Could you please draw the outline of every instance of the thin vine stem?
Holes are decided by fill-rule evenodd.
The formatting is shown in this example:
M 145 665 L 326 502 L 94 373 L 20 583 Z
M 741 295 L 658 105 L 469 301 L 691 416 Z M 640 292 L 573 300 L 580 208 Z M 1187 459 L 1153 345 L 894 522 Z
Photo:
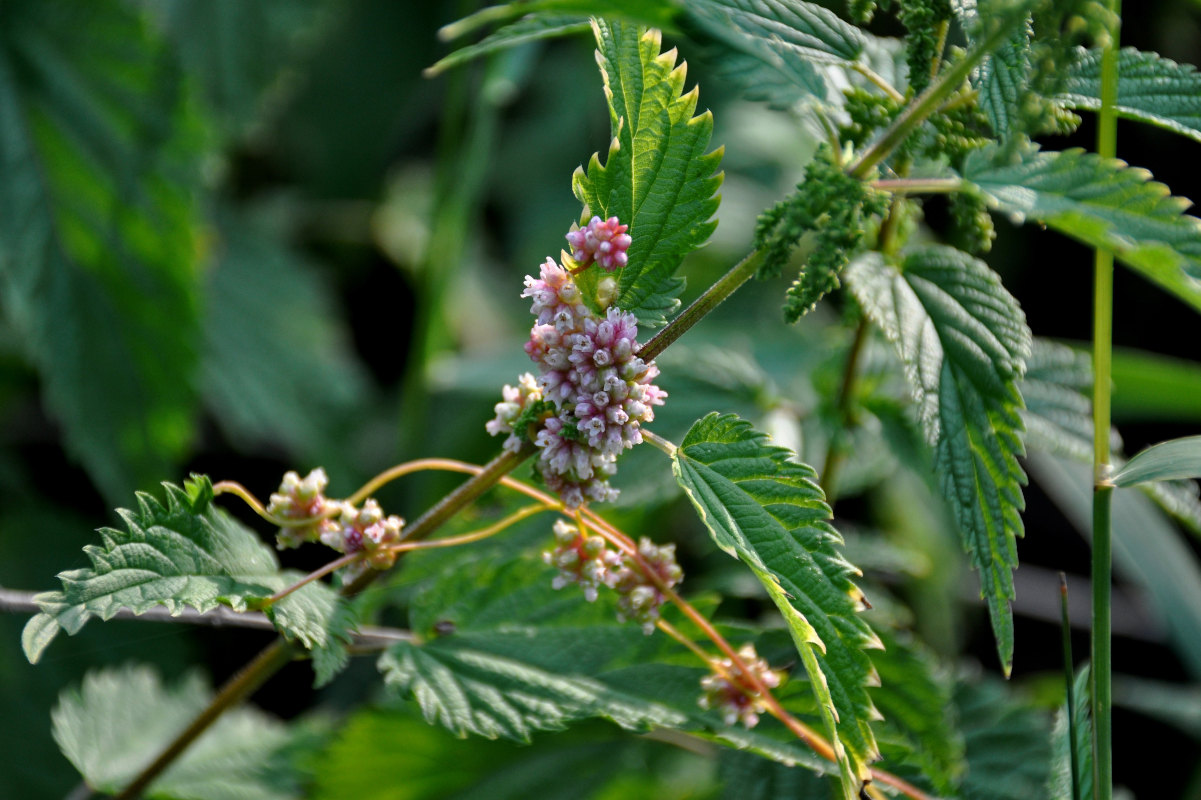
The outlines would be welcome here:
M 1109 438 L 1111 427 L 1110 390 L 1112 363 L 1113 281 L 1114 258 L 1111 251 L 1100 248 L 1095 250 L 1094 273 L 1093 369 L 1094 481 L 1092 532 L 1092 571 L 1093 607 L 1091 658 L 1094 793 L 1096 800 L 1112 800 L 1112 629 L 1111 606 L 1112 560 L 1112 500 L 1114 488 L 1109 482 L 1110 462 Z M 1102 158 L 1114 158 L 1116 154 L 1117 121 L 1116 112 L 1118 77 L 1117 55 L 1120 44 L 1120 0 L 1112 0 L 1109 4 L 1113 19 L 1108 41 L 1103 46 L 1101 60 L 1101 104 L 1098 117 L 1097 152 Z
M 261 518 L 277 527 L 286 528 L 308 526 L 341 513 L 336 509 L 332 509 L 324 514 L 309 518 L 289 519 L 277 517 L 271 514 L 256 496 L 238 482 L 225 480 L 213 484 L 213 491 L 214 497 L 224 494 L 231 494 L 242 500 Z

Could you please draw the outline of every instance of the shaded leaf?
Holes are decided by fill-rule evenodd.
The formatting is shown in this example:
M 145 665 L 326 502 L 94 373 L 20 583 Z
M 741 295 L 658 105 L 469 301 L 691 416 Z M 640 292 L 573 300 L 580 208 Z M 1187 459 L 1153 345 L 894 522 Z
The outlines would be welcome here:
M 1045 796 L 1050 756 L 1049 726 L 1045 716 L 1030 705 L 1011 696 L 1006 686 L 998 682 L 988 681 L 974 684 L 961 684 L 956 689 L 954 703 L 964 740 L 967 766 L 958 796 L 966 800 L 1025 800 Z
M 1136 120 L 1167 129 L 1201 142 L 1201 77 L 1193 65 L 1177 63 L 1153 53 L 1124 48 L 1119 52 L 1117 100 L 1114 108 L 1118 116 Z M 1101 50 L 1077 48 L 1077 58 L 1067 67 L 1063 87 L 1055 99 L 1068 107 L 1096 111 L 1100 110 L 1101 65 Z
M 994 163 L 997 150 L 991 147 L 971 153 L 964 163 L 963 176 L 981 189 L 993 207 L 1018 219 L 1042 223 L 1093 247 L 1111 250 L 1115 257 L 1193 307 L 1201 311 L 1201 220 L 1182 212 L 1190 205 L 1186 199 L 1171 196 L 1167 186 L 1150 180 L 1149 172 L 1078 149 L 1056 152 L 1025 151 L 1015 163 Z
M 212 695 L 202 679 L 193 674 L 174 687 L 165 687 L 151 668 L 131 666 L 89 672 L 80 688 L 65 690 L 52 714 L 54 736 L 64 753 L 92 788 L 106 793 L 119 791 L 156 757 L 163 746 L 184 729 L 210 702 Z M 147 796 L 225 800 L 280 800 L 301 797 L 297 774 L 288 765 L 284 754 L 291 737 L 285 725 L 255 709 L 244 707 L 228 710 L 149 787 Z
M 704 244 L 717 224 L 712 218 L 717 209 L 722 175 L 716 174 L 723 150 L 706 152 L 712 132 L 712 114 L 707 111 L 695 116 L 698 90 L 683 93 L 686 65 L 676 65 L 675 50 L 660 54 L 660 32 L 621 23 L 594 21 L 600 66 L 609 108 L 613 139 L 603 166 L 597 154 L 573 175 L 573 191 L 592 215 L 615 216 L 630 229 L 629 265 L 619 271 L 617 306 L 634 312 L 643 326 L 661 325 L 675 306 L 682 283 L 673 274 L 686 254 Z M 593 295 L 599 269 L 594 267 L 577 276 L 586 297 Z
M 1047 789 L 1049 797 L 1055 800 L 1073 800 L 1093 797 L 1092 722 L 1090 712 L 1090 670 L 1086 664 L 1077 675 L 1073 685 L 1074 703 L 1071 709 L 1066 704 L 1057 711 L 1051 736 L 1052 758 Z M 1073 777 L 1072 737 L 1076 748 L 1076 771 Z M 1077 789 L 1073 793 L 1073 783 Z
M 427 77 L 436 75 L 487 54 L 530 42 L 582 33 L 590 30 L 590 23 L 587 17 L 576 15 L 561 15 L 545 13 L 530 15 L 496 30 L 477 43 L 463 47 L 444 57 L 424 71 Z
M 767 444 L 766 437 L 735 416 L 712 413 L 694 424 L 673 456 L 673 470 L 719 547 L 748 565 L 768 591 L 787 622 L 799 652 L 811 645 L 824 652 L 814 654 L 820 670 L 810 677 L 815 684 L 825 681 L 839 720 L 838 735 L 859 767 L 878 756 L 870 724 L 878 715 L 865 688 L 877 678 L 865 649 L 879 646 L 879 641 L 857 612 L 863 605 L 863 595 L 851 579 L 860 573 L 840 553 L 841 538 L 828 521 L 830 513 L 811 467 L 791 460 L 792 452 Z
M 979 571 L 1003 668 L 1008 673 L 1013 658 L 1012 601 L 1014 594 L 1012 571 L 1017 565 L 1015 538 L 1024 532 L 1022 521 L 1024 473 L 1017 460 L 1023 454 L 1020 381 L 1031 346 L 1031 336 L 1021 309 L 988 265 L 962 252 L 943 247 L 930 247 L 908 253 L 899 269 L 887 264 L 879 254 L 869 254 L 852 263 L 846 271 L 853 292 L 870 318 L 894 344 L 905 367 L 926 440 L 934 452 L 934 470 L 955 516 L 973 565 Z
M 1201 477 L 1201 436 L 1191 436 L 1160 443 L 1138 453 L 1112 475 L 1111 480 L 1114 485 L 1120 487 L 1133 486 L 1148 482 L 1167 481 Z
M 0 11 L 0 208 L 0 298 L 7 318 L 42 377 L 48 409 L 62 424 L 68 448 L 109 498 L 127 497 L 134 487 L 162 479 L 190 441 L 195 400 L 192 388 L 200 334 L 199 271 L 199 169 L 205 138 L 172 52 L 130 4 L 6 3 Z

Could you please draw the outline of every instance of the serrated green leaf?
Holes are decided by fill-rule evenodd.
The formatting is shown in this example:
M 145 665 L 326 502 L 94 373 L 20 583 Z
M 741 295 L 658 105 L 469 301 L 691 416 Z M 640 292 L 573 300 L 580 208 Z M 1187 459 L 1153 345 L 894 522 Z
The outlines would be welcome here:
M 1093 797 L 1092 728 L 1090 710 L 1090 668 L 1085 664 L 1076 676 L 1073 687 L 1074 705 L 1069 709 L 1066 703 L 1057 711 L 1051 736 L 1052 758 L 1047 788 L 1048 796 L 1052 800 L 1075 800 Z M 1071 738 L 1075 739 L 1077 770 L 1073 777 Z M 1073 782 L 1077 788 L 1074 794 Z
M 962 773 L 964 746 L 953 718 L 951 682 L 942 676 L 931 655 L 923 650 L 918 643 L 899 635 L 881 633 L 884 649 L 872 657 L 880 677 L 880 685 L 871 690 L 871 695 L 884 720 L 877 726 L 885 767 L 896 773 L 905 763 L 914 765 L 939 796 L 952 796 Z
M 93 566 L 59 573 L 63 589 L 36 596 L 43 613 L 30 620 L 23 641 L 28 659 L 35 663 L 60 627 L 72 636 L 94 615 L 106 621 L 125 607 L 137 615 L 155 606 L 165 606 L 173 615 L 189 605 L 202 613 L 222 604 L 240 612 L 302 578 L 301 573 L 281 572 L 274 553 L 250 530 L 213 504 L 212 486 L 207 477 L 196 476 L 183 487 L 166 483 L 167 505 L 148 494 L 138 493 L 138 511 L 118 510 L 126 529 L 100 528 L 102 544 L 83 548 Z M 267 610 L 280 632 L 312 649 L 341 648 L 352 622 L 341 607 L 344 603 L 327 585 L 312 583 L 290 594 Z
M 1115 110 L 1118 116 L 1136 120 L 1167 129 L 1201 142 L 1201 76 L 1191 64 L 1180 64 L 1152 53 L 1124 47 L 1117 56 L 1119 77 Z M 1100 110 L 1101 50 L 1077 48 L 1077 58 L 1066 68 L 1063 88 L 1055 99 L 1068 107 L 1096 111 Z
M 136 486 L 162 479 L 190 441 L 195 403 L 193 380 L 199 341 L 200 162 L 204 154 L 203 134 L 174 55 L 133 5 L 78 2 L 5 4 L 0 11 L 0 248 L 0 302 L 29 359 L 40 369 L 48 409 L 62 423 L 68 448 L 109 498 L 127 497 Z
M 958 796 L 968 800 L 1026 800 L 1044 796 L 1049 768 L 1050 743 L 1046 716 L 1028 704 L 1012 696 L 1005 685 L 993 680 L 972 685 L 960 684 L 956 689 L 954 703 L 964 740 L 967 766 Z
M 979 93 L 979 106 L 985 113 L 994 132 L 998 138 L 1005 139 L 1017 132 L 1019 104 L 1028 79 L 1030 39 L 1032 34 L 1031 26 L 1028 20 L 996 51 L 985 58 L 971 76 L 971 84 Z
M 802 798 L 813 800 L 833 797 L 832 781 L 808 770 L 789 766 L 735 750 L 727 750 L 722 752 L 719 764 L 719 775 L 724 785 L 721 800 L 796 800 Z
M 708 739 L 823 773 L 834 768 L 781 727 L 766 720 L 753 730 L 725 726 L 717 712 L 702 710 L 697 703 L 705 670 L 673 640 L 661 635 L 645 636 L 638 625 L 616 622 L 614 598 L 606 592 L 592 605 L 570 587 L 557 592 L 550 586 L 555 572 L 533 556 L 465 558 L 448 550 L 433 559 L 411 609 L 410 627 L 421 638 L 382 655 L 379 663 L 387 684 L 413 694 L 426 717 L 456 732 L 524 739 L 537 730 L 560 728 L 574 720 L 598 716 L 641 731 L 649 725 L 667 725 Z
M 812 681 L 826 681 L 839 720 L 838 733 L 858 769 L 878 756 L 870 722 L 878 716 L 865 687 L 877 679 L 865 649 L 879 646 L 879 641 L 857 612 L 864 598 L 851 579 L 860 572 L 844 560 L 838 548 L 842 540 L 828 521 L 830 513 L 811 467 L 791 460 L 793 453 L 766 443 L 766 437 L 735 416 L 713 413 L 694 424 L 673 456 L 673 470 L 719 547 L 748 565 L 768 590 L 787 621 L 799 651 L 812 644 L 825 651 L 815 655 L 820 668 Z
M 1138 453 L 1112 475 L 1110 480 L 1116 487 L 1128 487 L 1150 482 L 1167 481 L 1201 477 L 1201 435 L 1171 440 L 1152 446 Z
M 487 54 L 530 42 L 582 33 L 590 30 L 590 23 L 587 17 L 578 15 L 532 14 L 522 19 L 498 29 L 477 43 L 463 47 L 444 57 L 425 70 L 425 76 L 431 77 Z
M 712 114 L 707 111 L 694 117 L 698 91 L 683 92 L 686 64 L 676 65 L 675 50 L 660 54 L 660 32 L 621 23 L 594 21 L 600 67 L 609 106 L 613 139 L 603 166 L 597 154 L 573 175 L 573 191 L 593 215 L 620 218 L 632 239 L 628 265 L 619 271 L 617 306 L 635 313 L 644 327 L 663 325 L 683 284 L 673 275 L 685 255 L 705 243 L 717 224 L 714 220 L 723 176 L 718 171 L 722 148 L 706 153 L 712 132 Z M 577 277 L 587 296 L 598 279 L 595 267 Z
M 986 264 L 964 253 L 946 247 L 930 247 L 908 253 L 899 269 L 887 264 L 879 254 L 869 253 L 851 264 L 846 273 L 854 294 L 870 318 L 896 346 L 911 386 L 926 440 L 934 452 L 934 469 L 958 523 L 972 564 L 980 573 L 1003 668 L 1008 672 L 1012 665 L 1013 641 L 1011 602 L 1014 595 L 1012 571 L 1017 566 L 1016 537 L 1022 535 L 1023 485 L 1026 479 L 1018 460 L 1023 453 L 1022 399 L 1018 387 L 1031 347 L 1031 336 L 1020 307 Z
M 350 345 L 349 331 L 330 305 L 328 292 L 311 266 L 289 248 L 228 211 L 218 215 L 219 258 L 208 280 L 208 303 L 204 325 L 205 351 L 202 364 L 203 394 L 217 424 L 232 441 L 248 449 L 283 442 L 299 455 L 315 461 L 318 455 L 339 451 L 345 439 L 344 423 L 371 398 L 371 386 Z
M 1023 417 L 1027 432 L 1026 443 L 1029 448 L 1083 463 L 1093 463 L 1093 425 L 1091 413 L 1092 367 L 1089 355 L 1066 346 L 1036 339 L 1021 388 L 1026 407 Z M 1142 483 L 1137 487 L 1195 534 L 1201 535 L 1201 505 L 1196 484 L 1190 481 Z M 1110 435 L 1111 461 L 1120 470 L 1127 461 L 1120 455 L 1123 443 L 1115 428 Z
M 64 692 L 52 714 L 54 736 L 63 752 L 93 789 L 108 793 L 120 791 L 210 702 L 211 693 L 201 678 L 192 674 L 176 687 L 166 688 L 152 668 L 134 666 L 89 672 L 80 688 Z M 285 725 L 257 710 L 243 707 L 227 711 L 148 788 L 148 796 L 213 800 L 286 800 L 300 796 L 297 775 L 287 764 L 283 753 L 291 737 Z
M 963 168 L 964 177 L 982 190 L 993 207 L 1018 219 L 1042 223 L 1091 246 L 1111 250 L 1118 259 L 1196 309 L 1201 310 L 1201 220 L 1183 213 L 1189 201 L 1171 195 L 1166 186 L 1150 180 L 1149 172 L 1078 149 L 1056 152 L 1025 151 L 1015 163 L 993 163 L 998 150 L 987 148 L 968 155 Z

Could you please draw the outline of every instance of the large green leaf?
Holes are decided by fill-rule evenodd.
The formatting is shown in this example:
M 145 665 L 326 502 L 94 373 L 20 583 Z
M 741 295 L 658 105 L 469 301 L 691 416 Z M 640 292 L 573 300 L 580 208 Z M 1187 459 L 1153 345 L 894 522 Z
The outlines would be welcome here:
M 36 596 L 43 612 L 30 619 L 22 638 L 28 660 L 35 663 L 60 629 L 75 635 L 93 615 L 108 620 L 125 607 L 137 614 L 159 605 L 176 614 L 189 605 L 202 613 L 222 604 L 240 612 L 296 581 L 301 574 L 282 572 L 273 552 L 250 530 L 213 504 L 212 485 L 206 477 L 196 477 L 182 487 L 166 483 L 167 505 L 148 494 L 138 493 L 138 511 L 120 510 L 126 529 L 101 528 L 102 544 L 83 548 L 93 566 L 59 573 L 62 590 Z M 313 582 L 288 595 L 267 609 L 272 621 L 288 638 L 298 640 L 307 648 L 340 648 L 354 620 L 341 609 L 342 602 L 327 585 Z M 321 678 L 328 678 L 342 665 L 336 654 L 322 668 Z
M 693 656 L 665 635 L 645 636 L 638 625 L 616 622 L 614 598 L 606 592 L 592 605 L 569 587 L 557 593 L 551 585 L 554 572 L 535 557 L 513 555 L 510 549 L 504 557 L 466 558 L 428 553 L 429 563 L 414 562 L 424 576 L 412 597 L 409 625 L 419 638 L 390 648 L 378 661 L 386 684 L 417 700 L 426 718 L 457 733 L 525 740 L 536 731 L 559 729 L 573 721 L 591 717 L 606 718 L 637 731 L 659 726 L 682 730 L 788 763 L 799 763 L 822 773 L 834 768 L 771 719 L 752 730 L 725 726 L 717 712 L 699 708 L 700 680 L 706 673 Z
M 905 367 L 925 436 L 934 453 L 934 468 L 946 498 L 954 512 L 973 566 L 980 572 L 1003 667 L 1007 673 L 1012 665 L 1013 641 L 1011 602 L 1014 596 L 1012 571 L 1017 565 L 1015 537 L 1023 535 L 1022 519 L 1024 474 L 1017 460 L 1023 453 L 1022 399 L 1018 387 L 1031 346 L 1031 336 L 1020 307 L 985 263 L 947 247 L 930 247 L 910 252 L 899 265 L 888 264 L 880 254 L 870 253 L 851 264 L 846 273 L 852 290 L 868 315 L 894 344 Z
M 1046 716 L 1029 704 L 1014 696 L 1007 685 L 994 681 L 982 681 L 975 684 L 961 684 L 955 691 L 954 706 L 964 738 L 967 768 L 957 796 L 966 800 L 1024 800 L 1045 797 L 1050 765 L 1049 725 Z
M 1119 77 L 1115 110 L 1119 116 L 1153 124 L 1201 142 L 1201 76 L 1191 64 L 1180 64 L 1152 53 L 1125 47 L 1118 55 Z M 1063 88 L 1055 99 L 1069 107 L 1096 111 L 1100 109 L 1101 49 L 1078 49 L 1078 58 L 1067 67 Z
M 621 23 L 593 21 L 598 45 L 597 54 L 609 106 L 613 139 L 604 166 L 595 153 L 586 167 L 575 170 L 572 189 L 593 215 L 615 216 L 630 228 L 629 264 L 620 271 L 617 306 L 634 312 L 644 326 L 661 325 L 674 307 L 683 283 L 673 275 L 685 255 L 705 243 L 717 224 L 712 218 L 718 208 L 722 174 L 716 174 L 723 150 L 706 152 L 712 132 L 712 114 L 707 111 L 695 116 L 698 90 L 683 93 L 686 65 L 676 65 L 675 50 L 660 54 L 660 32 Z M 581 282 L 596 281 L 597 267 L 580 275 Z
M 126 497 L 136 486 L 162 479 L 190 441 L 194 408 L 193 377 L 199 343 L 199 166 L 203 153 L 203 136 L 173 54 L 138 14 L 138 5 L 78 1 L 58 3 L 5 3 L 0 9 L 0 211 L 0 300 L 3 310 L 44 382 L 47 406 L 62 424 L 68 447 L 109 498 Z
M 345 424 L 364 408 L 371 389 L 350 345 L 349 331 L 336 315 L 314 268 L 283 244 L 231 213 L 220 214 L 218 258 L 208 282 L 209 304 L 205 319 L 205 352 L 202 365 L 203 395 L 217 422 L 231 440 L 248 449 L 283 442 L 302 458 L 313 460 L 341 449 L 345 441 Z
M 986 114 L 996 136 L 1003 139 L 1020 132 L 1016 128 L 1019 121 L 1019 107 L 1028 78 L 1031 27 L 1029 23 L 1020 27 L 997 51 L 985 58 L 971 76 L 971 84 L 979 93 L 979 106 Z
M 767 444 L 765 436 L 737 417 L 713 413 L 694 423 L 673 457 L 673 470 L 719 547 L 748 565 L 761 581 L 787 621 L 799 652 L 816 647 L 817 674 L 810 674 L 816 690 L 826 683 L 839 722 L 837 734 L 859 767 L 878 756 L 870 722 L 879 716 L 865 687 L 878 678 L 864 649 L 881 646 L 878 639 L 857 612 L 864 606 L 862 593 L 851 580 L 860 572 L 841 556 L 841 538 L 828 521 L 830 513 L 811 467 L 794 461 L 790 451 Z
M 1045 224 L 1092 247 L 1109 249 L 1122 261 L 1182 300 L 1201 311 L 1201 220 L 1183 213 L 1190 202 L 1171 195 L 1166 186 L 1150 180 L 1149 172 L 1076 149 L 1059 152 L 1024 151 L 1014 163 L 996 163 L 997 150 L 992 147 L 970 154 L 963 167 L 963 176 L 981 189 L 993 207 L 1018 219 Z
M 211 702 L 211 692 L 200 677 L 193 673 L 176 686 L 166 688 L 152 669 L 129 666 L 90 672 L 79 689 L 65 690 L 52 714 L 54 736 L 64 754 L 94 790 L 112 794 L 122 789 L 179 733 Z M 257 710 L 243 707 L 227 711 L 149 787 L 148 796 L 159 798 L 203 798 L 207 800 L 284 800 L 301 797 L 298 775 L 288 764 L 285 751 L 292 737 L 285 725 Z

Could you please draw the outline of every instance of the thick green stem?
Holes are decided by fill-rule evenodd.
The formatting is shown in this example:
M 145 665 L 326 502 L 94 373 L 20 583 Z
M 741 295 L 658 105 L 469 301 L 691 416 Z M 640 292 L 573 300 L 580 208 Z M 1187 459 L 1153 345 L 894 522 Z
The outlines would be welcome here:
M 1097 249 L 1095 260 L 1093 371 L 1094 375 L 1093 409 L 1094 445 L 1093 559 L 1092 564 L 1093 608 L 1091 675 L 1092 690 L 1094 794 L 1096 800 L 1112 800 L 1112 688 L 1111 621 L 1112 542 L 1111 511 L 1113 488 L 1108 482 L 1110 466 L 1109 440 L 1111 425 L 1110 402 L 1113 302 L 1113 256 L 1111 252 Z M 1098 119 L 1097 152 L 1102 158 L 1116 157 L 1117 56 L 1120 40 L 1120 0 L 1112 0 L 1110 6 L 1115 22 L 1102 52 L 1101 69 L 1101 105 Z
M 912 103 L 859 158 L 848 170 L 850 175 L 863 179 L 916 129 L 921 123 L 938 110 L 951 94 L 958 90 L 974 68 L 988 55 L 998 48 L 1019 24 L 1023 23 L 1026 17 L 1024 9 L 1019 13 L 1017 9 L 1011 9 L 1005 14 L 986 21 L 992 28 L 977 45 L 947 71 Z
M 763 256 L 761 251 L 755 250 L 736 265 L 639 350 L 638 356 L 649 362 L 662 353 L 665 349 L 728 297 L 752 276 L 758 268 Z

